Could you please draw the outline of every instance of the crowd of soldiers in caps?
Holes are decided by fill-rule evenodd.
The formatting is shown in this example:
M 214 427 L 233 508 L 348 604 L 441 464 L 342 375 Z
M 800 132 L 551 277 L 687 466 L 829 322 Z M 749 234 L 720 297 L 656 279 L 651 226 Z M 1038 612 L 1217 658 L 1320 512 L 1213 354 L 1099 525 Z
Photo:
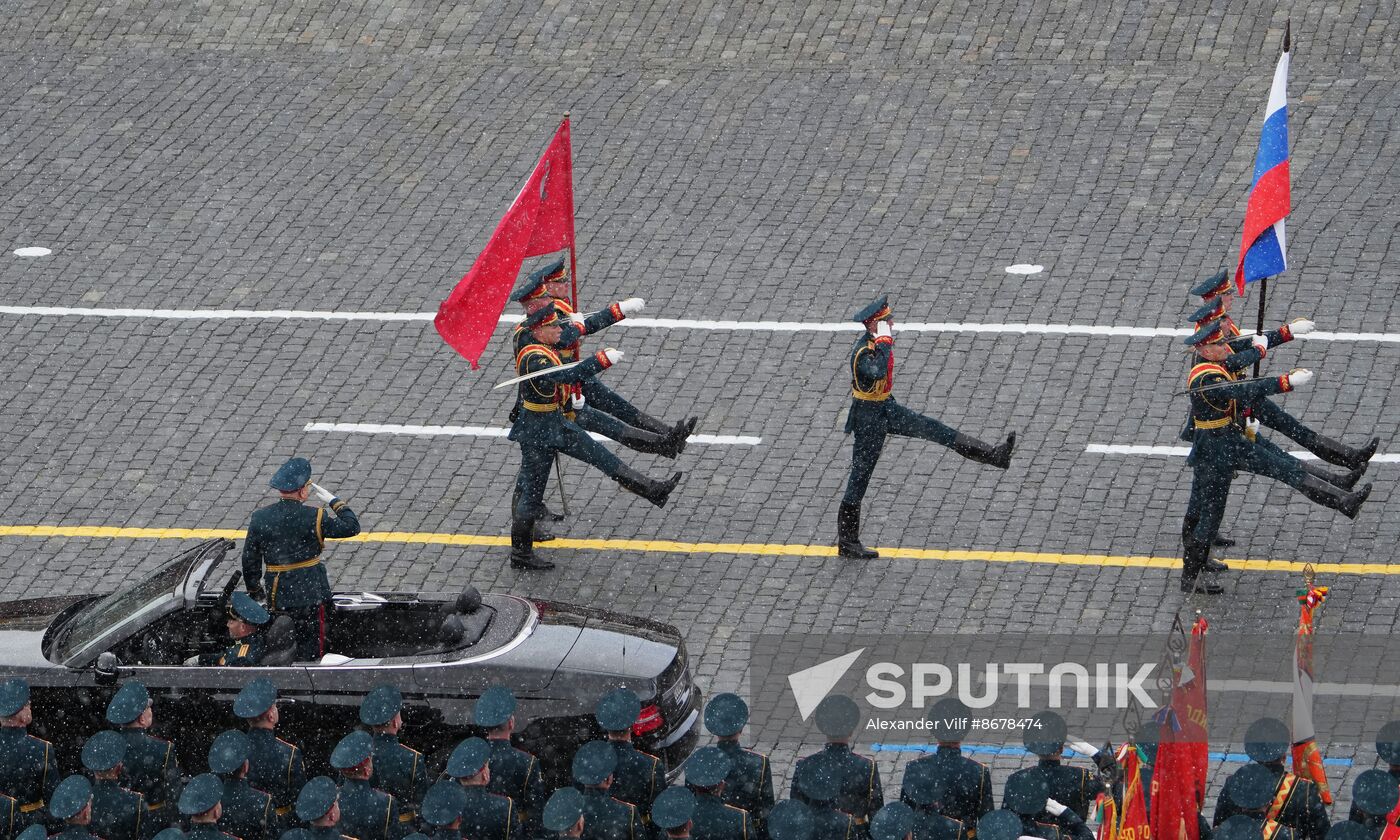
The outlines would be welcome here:
M 427 767 L 424 755 L 401 742 L 403 698 L 393 685 L 380 685 L 363 698 L 359 728 L 340 739 L 328 758 L 339 778 L 306 778 L 301 748 L 278 737 L 277 686 L 265 679 L 252 680 L 237 696 L 232 710 L 247 726 L 217 734 L 208 750 L 208 772 L 187 776 L 172 742 L 152 735 L 152 702 L 143 684 L 128 680 L 116 690 L 105 715 L 113 728 L 90 734 L 81 750 L 82 772 L 61 777 L 51 744 L 27 733 L 32 716 L 27 683 L 15 678 L 0 685 L 0 814 L 9 814 L 3 839 L 204 840 L 405 840 L 542 840 L 553 837 L 592 840 L 974 840 L 1091 840 L 1093 813 L 1124 796 L 1111 745 L 1097 749 L 1068 735 L 1063 717 L 1044 711 L 1024 731 L 1026 752 L 1036 763 L 1012 773 L 1003 784 L 998 809 L 990 771 L 960 747 L 971 712 L 959 699 L 943 698 L 928 711 L 931 720 L 943 721 L 936 750 L 905 765 L 898 796 L 888 798 L 876 764 L 851 746 L 862 716 L 854 700 L 838 694 L 825 698 L 812 715 L 827 744 L 795 763 L 789 799 L 776 800 L 768 757 L 744 745 L 750 709 L 733 693 L 715 695 L 704 708 L 703 723 L 715 742 L 692 751 L 677 774 L 631 742 L 642 704 L 636 694 L 620 687 L 597 699 L 595 717 L 606 739 L 586 742 L 571 757 L 572 785 L 547 792 L 538 758 L 514 745 L 516 696 L 504 686 L 488 687 L 474 704 L 474 723 L 486 736 L 463 739 L 440 769 Z M 1355 780 L 1349 817 L 1332 825 L 1316 784 L 1284 770 L 1290 732 L 1283 722 L 1265 717 L 1250 726 L 1244 742 L 1250 762 L 1226 779 L 1211 819 L 1198 815 L 1200 837 L 1211 840 L 1370 840 L 1394 835 L 1400 807 L 1400 720 L 1381 728 L 1375 749 L 1388 768 L 1365 770 Z M 1150 810 L 1157 724 L 1145 725 L 1137 738 Z M 1091 754 L 1092 766 L 1073 766 L 1073 752 Z

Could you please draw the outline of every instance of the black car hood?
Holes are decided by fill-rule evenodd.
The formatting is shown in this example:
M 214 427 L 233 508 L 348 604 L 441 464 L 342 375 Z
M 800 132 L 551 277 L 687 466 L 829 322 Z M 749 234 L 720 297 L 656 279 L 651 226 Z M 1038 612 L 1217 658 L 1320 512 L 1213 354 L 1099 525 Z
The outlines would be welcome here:
M 65 609 L 90 596 L 62 596 L 14 601 L 0 603 L 0 651 L 4 651 L 5 664 L 7 668 L 55 667 L 43 656 L 42 645 L 44 634 L 54 617 Z

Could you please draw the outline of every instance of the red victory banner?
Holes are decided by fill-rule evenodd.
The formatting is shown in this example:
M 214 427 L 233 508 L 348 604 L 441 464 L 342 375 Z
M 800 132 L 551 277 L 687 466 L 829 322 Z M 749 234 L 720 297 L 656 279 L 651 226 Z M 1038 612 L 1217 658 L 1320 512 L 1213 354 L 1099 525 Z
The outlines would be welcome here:
M 1169 705 L 1158 717 L 1161 727 L 1153 775 L 1154 789 L 1151 802 L 1150 824 L 1153 837 L 1192 840 L 1200 840 L 1198 817 L 1205 799 L 1208 751 L 1206 692 L 1206 663 L 1205 640 L 1208 625 L 1204 618 L 1198 618 L 1192 629 L 1187 661 L 1177 676 Z

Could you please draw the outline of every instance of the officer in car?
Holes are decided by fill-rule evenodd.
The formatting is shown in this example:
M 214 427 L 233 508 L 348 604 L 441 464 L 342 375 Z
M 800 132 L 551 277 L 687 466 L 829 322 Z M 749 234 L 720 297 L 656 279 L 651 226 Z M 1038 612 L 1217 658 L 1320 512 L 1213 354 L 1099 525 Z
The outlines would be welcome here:
M 638 823 L 637 810 L 633 805 L 611 796 L 610 789 L 617 764 L 617 753 L 607 742 L 592 741 L 582 745 L 575 753 L 572 763 L 572 775 L 583 796 L 583 810 L 585 825 L 582 840 L 632 840 L 647 833 Z
M 511 797 L 491 792 L 488 788 L 490 777 L 489 759 L 491 748 L 482 738 L 472 737 L 461 742 L 451 755 L 446 768 L 447 775 L 459 781 L 466 794 L 463 815 L 462 834 L 473 840 L 519 840 L 521 836 L 520 815 Z
M 383 684 L 372 689 L 360 704 L 359 718 L 373 735 L 371 784 L 395 797 L 399 807 L 399 820 L 406 830 L 411 829 L 416 818 L 419 804 L 426 788 L 426 767 L 422 753 L 401 743 L 399 737 L 404 723 L 401 712 L 402 696 L 398 688 L 390 684 Z
M 541 833 L 541 816 L 546 797 L 538 759 L 532 754 L 514 747 L 510 741 L 515 727 L 516 696 L 507 687 L 494 685 L 484 691 L 473 708 L 473 723 L 486 730 L 486 741 L 490 748 L 488 790 L 511 798 L 515 804 L 527 836 L 534 837 Z
M 397 840 L 408 833 L 399 819 L 398 803 L 392 795 L 373 787 L 370 782 L 373 771 L 373 740 L 370 734 L 361 729 L 343 737 L 333 750 L 330 761 L 331 765 L 342 774 L 344 780 L 340 789 L 341 831 L 360 840 Z
M 311 481 L 312 471 L 309 460 L 293 457 L 277 470 L 269 483 L 280 495 L 282 500 L 253 512 L 242 553 L 243 579 L 254 599 L 266 598 L 271 609 L 291 616 L 297 641 L 297 659 L 303 661 L 318 660 L 326 651 L 326 630 L 332 593 L 322 556 L 325 539 L 351 538 L 360 532 L 359 520 L 347 504 Z M 308 506 L 303 503 L 313 494 L 325 507 Z
M 93 779 L 91 829 L 106 840 L 138 840 L 145 836 L 142 832 L 142 823 L 146 810 L 146 803 L 142 795 L 121 786 L 122 763 L 126 752 L 126 743 L 120 734 L 108 729 L 96 733 L 87 740 L 81 751 L 81 762 Z
M 273 840 L 280 835 L 280 822 L 274 810 L 271 796 L 249 784 L 247 780 L 251 742 L 245 733 L 235 730 L 226 730 L 216 737 L 209 750 L 208 761 L 210 771 L 218 775 L 223 784 L 220 825 L 241 840 Z
M 854 701 L 843 695 L 830 695 L 821 701 L 814 713 L 817 728 L 827 737 L 827 745 L 822 751 L 799 760 L 794 770 L 793 798 L 802 799 L 798 779 L 807 773 L 834 773 L 839 781 L 840 796 L 837 802 L 838 809 L 851 815 L 858 827 L 864 826 L 883 803 L 883 794 L 879 774 L 872 760 L 853 751 L 850 742 L 860 721 L 860 710 Z
M 261 631 L 269 623 L 270 615 L 266 609 L 245 592 L 235 592 L 231 596 L 227 611 L 226 623 L 230 639 L 230 646 L 223 653 L 201 655 L 199 665 L 242 666 L 255 666 L 260 663 L 265 651 L 265 641 Z
M 302 788 L 297 799 L 295 811 L 298 818 L 309 825 L 297 840 L 356 840 L 342 834 L 339 827 L 341 812 L 338 800 L 339 790 L 329 777 L 319 776 L 307 782 Z
M 654 825 L 659 829 L 658 840 L 687 840 L 692 837 L 695 827 L 694 821 L 697 809 L 697 797 L 688 787 L 674 787 L 663 791 L 652 804 L 650 810 Z
M 223 812 L 222 803 L 223 782 L 214 773 L 205 773 L 195 777 L 186 785 L 179 798 L 179 811 L 191 824 L 186 836 L 191 840 L 240 840 L 234 836 L 221 831 L 218 824 Z
M 279 721 L 276 687 L 269 679 L 260 678 L 251 681 L 241 690 L 233 705 L 234 714 L 247 722 L 250 747 L 247 781 L 254 787 L 271 795 L 275 813 L 280 821 L 290 824 L 292 811 L 306 782 L 303 755 L 299 747 L 276 736 L 276 727 Z
M 24 679 L 16 678 L 0 683 L 0 793 L 15 799 L 20 813 L 16 827 L 45 823 L 43 810 L 60 779 L 54 750 L 49 742 L 28 734 L 27 729 L 33 718 L 29 684 Z
M 751 817 L 753 834 L 763 836 L 763 818 L 775 802 L 771 770 L 766 755 L 742 747 L 740 739 L 749 717 L 748 705 L 735 693 L 723 693 L 714 696 L 706 706 L 704 716 L 704 725 L 718 740 L 716 746 L 732 760 L 733 766 L 725 781 L 722 798 L 725 803 L 746 810 Z
M 59 782 L 52 792 L 48 805 L 50 815 L 64 825 L 53 837 L 65 840 L 103 840 L 91 831 L 92 807 L 92 786 L 87 779 L 79 775 L 71 775 Z
M 638 722 L 641 711 L 640 698 L 629 689 L 618 688 L 601 697 L 595 708 L 595 718 L 606 735 L 607 743 L 612 746 L 617 756 L 617 764 L 609 795 L 635 806 L 644 823 L 648 821 L 650 805 L 666 787 L 666 765 L 660 758 L 635 747 L 633 741 L 633 726 Z
M 106 717 L 108 722 L 118 728 L 127 746 L 121 779 L 122 786 L 145 796 L 148 812 L 145 818 L 150 828 L 172 825 L 176 819 L 175 807 L 180 791 L 181 773 L 174 746 L 170 741 L 151 735 L 149 731 L 154 722 L 151 698 L 145 686 L 140 681 L 132 680 L 122 684 L 107 706 Z
M 750 831 L 748 812 L 723 802 L 722 796 L 725 781 L 733 766 L 732 760 L 716 746 L 705 746 L 690 755 L 684 765 L 686 786 L 694 793 L 694 812 L 691 832 L 695 840 L 746 840 Z
M 586 827 L 583 812 L 584 803 L 582 794 L 574 787 L 565 787 L 557 790 L 551 795 L 544 805 L 540 822 L 546 833 L 541 837 L 552 838 L 581 838 Z
M 462 814 L 467 798 L 463 787 L 455 781 L 444 779 L 433 784 L 423 798 L 421 812 L 423 820 L 431 829 L 431 840 L 462 840 Z

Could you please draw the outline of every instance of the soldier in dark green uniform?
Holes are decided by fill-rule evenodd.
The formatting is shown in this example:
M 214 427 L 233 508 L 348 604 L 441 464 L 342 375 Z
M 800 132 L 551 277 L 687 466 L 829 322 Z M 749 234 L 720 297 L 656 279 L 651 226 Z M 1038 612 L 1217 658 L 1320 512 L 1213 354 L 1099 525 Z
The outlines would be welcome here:
M 93 833 L 91 825 L 92 811 L 92 786 L 86 778 L 74 774 L 64 779 L 56 785 L 48 802 L 50 815 L 62 824 L 61 830 L 52 837 L 64 840 L 104 840 Z
M 806 801 L 797 782 L 806 774 L 834 774 L 838 781 L 839 792 L 835 807 L 852 816 L 860 831 L 883 803 L 882 785 L 875 763 L 870 759 L 853 752 L 850 742 L 861 719 L 859 708 L 852 699 L 843 695 L 830 695 L 819 703 L 814 713 L 816 726 L 827 737 L 827 745 L 822 751 L 799 760 L 794 770 L 792 798 Z
M 1282 825 L 1268 815 L 1277 780 L 1263 765 L 1251 764 L 1234 773 L 1228 794 L 1235 813 L 1219 824 L 1215 837 L 1226 837 L 1243 835 L 1257 837 L 1266 836 L 1271 840 L 1295 840 L 1298 835 L 1292 828 Z
M 514 732 L 517 701 L 513 693 L 504 686 L 495 685 L 486 689 L 478 699 L 473 710 L 474 724 L 486 730 L 486 741 L 490 748 L 488 791 L 509 797 L 516 805 L 526 836 L 537 837 L 542 832 L 541 816 L 546 800 L 545 786 L 541 777 L 539 762 L 535 756 L 512 745 L 511 736 Z
M 385 684 L 375 687 L 362 701 L 359 712 L 361 722 L 368 727 L 373 735 L 373 773 L 370 783 L 394 796 L 398 803 L 400 823 L 407 828 L 413 825 L 421 798 L 426 790 L 427 774 L 424 759 L 420 752 L 400 743 L 399 734 L 403 726 L 401 693 L 396 686 Z
M 586 827 L 583 812 L 584 803 L 582 794 L 574 787 L 565 787 L 557 790 L 551 795 L 544 805 L 540 822 L 546 834 L 540 836 L 548 838 L 581 838 Z
M 1009 778 L 1004 792 L 1004 809 L 1018 815 L 1021 820 L 1023 835 L 1037 837 L 1047 840 L 1094 840 L 1093 833 L 1075 812 L 1048 796 L 1049 788 L 1046 774 L 1037 768 L 1033 768 L 1028 772 L 1018 773 Z M 1049 818 L 1042 821 L 1042 815 Z
M 87 740 L 81 752 L 81 760 L 84 767 L 92 776 L 92 802 L 91 829 L 106 840 L 140 840 L 148 835 L 142 832 L 146 807 L 144 798 L 140 794 L 121 787 L 119 780 L 122 773 L 122 762 L 126 752 L 126 743 L 120 734 L 107 730 L 96 733 Z
M 231 596 L 227 611 L 226 623 L 231 641 L 229 647 L 222 653 L 202 655 L 199 659 L 200 665 L 251 666 L 259 664 L 265 651 L 265 641 L 261 631 L 270 620 L 270 615 L 264 607 L 244 592 L 235 592 Z
M 906 774 L 900 799 L 910 805 L 914 818 L 913 832 L 915 840 L 969 840 L 971 835 L 961 822 L 943 815 L 939 810 L 947 791 L 946 783 L 940 778 L 931 773 L 918 772 L 912 775 Z
M 17 833 L 13 835 L 15 840 L 47 840 L 49 836 L 43 825 L 39 824 L 32 824 Z M 19 814 L 17 807 L 15 810 L 17 820 Z M 5 799 L 12 799 L 6 796 Z
M 554 347 L 560 342 L 562 328 L 554 306 L 546 306 L 527 318 L 525 324 L 536 343 L 528 344 L 516 356 L 517 375 L 542 374 L 518 384 L 522 410 L 507 436 L 521 447 L 522 463 L 517 483 L 518 494 L 513 516 L 511 565 L 517 568 L 540 570 L 553 568 L 553 564 L 533 557 L 533 522 L 542 514 L 544 491 L 556 453 L 562 453 L 595 466 L 628 490 L 663 508 L 681 476 L 678 471 L 667 481 L 655 481 L 624 465 L 616 456 L 563 416 L 562 409 L 569 395 L 566 386 L 583 381 L 622 359 L 622 352 L 609 347 L 585 359 L 574 369 L 551 371 L 563 365 Z
M 309 825 L 304 831 L 299 840 L 356 840 L 341 833 L 339 826 L 341 812 L 338 800 L 339 791 L 335 784 L 329 777 L 319 776 L 308 781 L 301 790 L 297 799 L 295 811 L 298 818 Z
M 392 795 L 371 786 L 370 781 L 373 771 L 373 740 L 370 734 L 362 730 L 357 730 L 342 738 L 332 752 L 330 763 L 343 777 L 339 798 L 341 813 L 340 828 L 342 832 L 360 840 L 398 840 L 407 832 L 400 822 L 398 804 Z
M 724 802 L 747 811 L 752 821 L 751 831 L 755 836 L 763 837 L 766 814 L 775 802 L 771 769 L 766 755 L 743 747 L 739 741 L 750 716 L 747 704 L 735 693 L 722 693 L 713 697 L 705 707 L 704 722 L 709 732 L 717 737 L 717 747 L 731 759 L 733 767 L 725 781 L 723 796 Z
M 651 817 L 658 830 L 657 836 L 658 840 L 687 840 L 693 836 L 695 826 L 693 821 L 697 808 L 697 796 L 690 789 L 683 787 L 674 787 L 663 791 L 650 806 Z
M 421 808 L 422 819 L 431 829 L 431 840 L 462 840 L 462 814 L 466 799 L 465 791 L 456 781 L 442 780 L 433 784 L 424 795 Z
M 1353 783 L 1352 810 L 1353 814 L 1349 820 L 1373 831 L 1377 836 L 1391 824 L 1388 818 L 1400 801 L 1400 783 L 1385 770 L 1373 769 L 1362 772 Z
M 1393 721 L 1382 726 L 1377 735 L 1376 748 L 1378 757 L 1388 765 L 1387 773 L 1395 782 L 1400 783 L 1400 721 Z M 1365 814 L 1353 803 L 1347 819 L 1357 822 L 1365 822 Z
M 595 719 L 606 735 L 607 742 L 617 754 L 617 762 L 609 792 L 611 796 L 633 805 L 644 824 L 648 821 L 650 805 L 667 785 L 665 764 L 660 758 L 634 747 L 632 727 L 638 721 L 641 711 L 640 699 L 630 689 L 618 688 L 601 697 L 595 706 Z
M 176 819 L 176 806 L 181 784 L 181 773 L 174 747 L 170 741 L 153 736 L 148 732 L 154 723 L 151 699 L 144 685 L 132 679 L 121 686 L 110 701 L 106 711 L 107 721 L 119 729 L 127 747 L 123 762 L 122 785 L 144 796 L 146 801 L 148 830 L 171 825 Z
M 915 823 L 914 811 L 906 804 L 901 802 L 890 802 L 881 807 L 872 818 L 869 827 L 870 840 L 913 840 Z
M 273 840 L 281 835 L 281 822 L 275 812 L 270 794 L 255 788 L 247 781 L 251 743 L 247 735 L 237 730 L 226 730 L 216 737 L 211 746 L 208 757 L 209 770 L 221 778 L 223 786 L 221 801 L 222 815 L 219 822 L 221 827 L 242 840 Z
M 691 835 L 698 840 L 745 840 L 749 835 L 749 814 L 741 808 L 725 804 L 722 798 L 725 781 L 733 766 L 732 760 L 717 747 L 707 746 L 694 751 L 687 759 L 684 765 L 686 786 L 694 793 L 695 801 Z
M 802 802 L 790 799 L 785 799 L 775 803 L 769 811 L 765 826 L 767 840 L 816 840 L 815 823 L 810 808 Z M 853 831 L 853 825 L 849 825 L 849 816 L 845 816 L 849 826 L 847 832 L 834 838 L 834 840 L 846 840 Z
M 260 678 L 249 682 L 240 692 L 233 706 L 234 714 L 247 722 L 250 747 L 248 781 L 253 787 L 268 793 L 272 798 L 275 813 L 282 823 L 290 825 L 292 812 L 300 792 L 306 783 L 303 756 L 299 747 L 275 736 L 280 714 L 276 705 L 277 689 L 270 680 Z
M 898 403 L 892 396 L 895 363 L 892 338 L 893 312 L 883 296 L 859 311 L 853 318 L 866 326 L 866 332 L 856 342 L 850 354 L 849 368 L 852 385 L 852 400 L 845 427 L 846 434 L 854 432 L 851 472 L 838 514 L 838 545 L 840 556 L 855 559 L 874 559 L 879 554 L 861 544 L 859 533 L 861 504 L 887 436 L 891 434 L 933 441 L 970 460 L 1004 469 L 1008 468 L 1016 434 L 1011 433 L 1001 445 L 993 446 L 964 434 L 934 419 L 917 413 Z
M 973 834 L 981 840 L 1017 840 L 1022 834 L 1022 821 L 1018 815 L 1008 810 L 995 810 L 989 812 L 979 819 Z
M 463 741 L 450 755 L 446 773 L 459 781 L 466 794 L 463 815 L 462 834 L 472 840 L 518 840 L 521 836 L 520 816 L 511 797 L 490 792 L 487 787 L 490 780 L 489 760 L 492 748 L 482 739 L 474 737 Z
M 583 840 L 633 840 L 645 834 L 645 830 L 639 825 L 635 808 L 630 804 L 612 797 L 609 792 L 617 762 L 617 754 L 609 744 L 601 741 L 592 741 L 582 745 L 576 752 L 572 762 L 572 774 L 583 795 L 583 810 L 585 822 Z
M 833 771 L 828 772 L 826 765 L 833 763 L 823 760 L 799 775 L 794 773 L 793 788 L 796 799 L 786 800 L 808 807 L 813 825 L 812 840 L 856 840 L 866 835 L 856 824 L 851 815 L 839 809 L 838 804 L 841 794 L 839 773 Z
M 911 785 L 925 776 L 941 791 L 937 805 L 938 813 L 957 821 L 973 836 L 979 819 L 994 809 L 991 774 L 986 766 L 962 754 L 960 745 L 970 726 L 971 710 L 957 698 L 942 698 L 930 708 L 927 716 L 938 745 L 936 753 L 912 761 L 905 767 L 900 800 L 917 807 L 919 801 L 911 795 Z
M 1269 802 L 1263 817 L 1295 830 L 1299 840 L 1323 840 L 1330 824 L 1316 784 L 1309 780 L 1302 779 L 1285 770 L 1284 761 L 1291 739 L 1288 727 L 1278 719 L 1264 718 L 1252 723 L 1245 735 L 1245 750 L 1250 759 L 1267 770 L 1274 780 Z M 1248 765 L 1225 779 L 1211 823 L 1217 827 L 1231 817 L 1243 811 L 1235 802 L 1234 787 L 1250 780 L 1249 776 L 1241 777 L 1242 771 L 1256 765 Z M 1250 770 L 1257 778 L 1260 771 Z
M 326 651 L 327 624 L 332 593 L 322 557 L 325 539 L 350 538 L 360 533 L 360 522 L 347 504 L 311 481 L 312 465 L 305 458 L 292 458 L 279 468 L 269 483 L 280 495 L 282 500 L 253 512 L 243 547 L 242 564 L 245 585 L 256 600 L 266 597 L 272 610 L 291 616 L 297 641 L 297 659 L 303 661 L 318 660 Z M 304 504 L 313 495 L 326 506 L 315 507 Z
M 179 813 L 190 821 L 190 827 L 187 836 L 190 840 L 240 840 L 220 830 L 218 824 L 223 810 L 221 802 L 223 790 L 223 782 L 211 772 L 194 777 L 184 788 L 178 801 Z
M 27 729 L 33 718 L 29 684 L 22 677 L 0 682 L 0 793 L 17 800 L 19 813 L 17 827 L 45 823 L 43 810 L 60 778 L 53 748 L 49 742 L 28 734 Z
M 1063 764 L 1062 757 L 1067 737 L 1067 727 L 1064 718 L 1053 711 L 1043 711 L 1032 718 L 1033 723 L 1023 729 L 1023 741 L 1027 752 L 1038 757 L 1037 766 L 1012 773 L 1012 779 L 1018 774 L 1038 771 L 1043 775 L 1049 787 L 1048 797 L 1066 806 L 1082 820 L 1087 820 L 1097 798 L 1108 793 L 1107 787 L 1095 771 Z M 1047 822 L 1058 822 L 1039 814 L 1038 819 Z

